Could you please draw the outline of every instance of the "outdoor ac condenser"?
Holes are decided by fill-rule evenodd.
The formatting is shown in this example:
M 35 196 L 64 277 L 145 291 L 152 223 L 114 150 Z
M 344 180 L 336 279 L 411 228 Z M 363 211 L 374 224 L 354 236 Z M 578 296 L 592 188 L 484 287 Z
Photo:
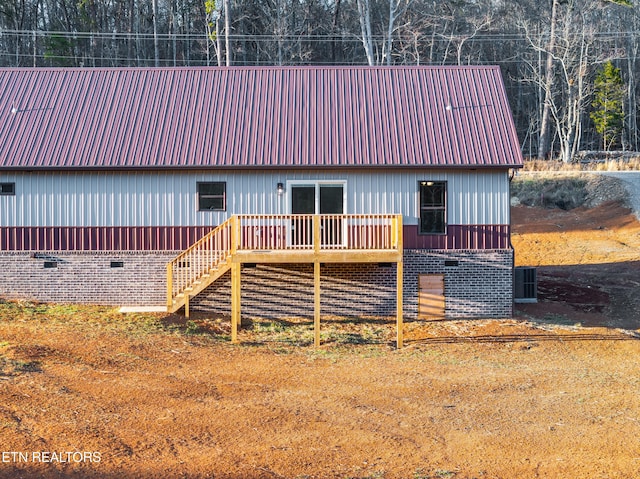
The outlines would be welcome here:
M 533 267 L 515 267 L 514 288 L 514 301 L 517 303 L 537 303 L 537 270 Z

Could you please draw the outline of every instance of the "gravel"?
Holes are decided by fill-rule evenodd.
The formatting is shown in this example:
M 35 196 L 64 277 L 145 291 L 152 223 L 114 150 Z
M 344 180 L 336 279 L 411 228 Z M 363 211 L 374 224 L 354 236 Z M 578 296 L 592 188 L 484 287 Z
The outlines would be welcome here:
M 593 172 L 592 174 L 602 177 L 615 179 L 619 185 L 623 187 L 626 194 L 626 198 L 624 198 L 627 204 L 633 211 L 636 216 L 640 219 L 640 172 L 634 171 L 625 171 L 621 172 Z M 618 198 L 619 193 L 612 191 L 606 192 L 607 188 L 612 190 L 617 187 L 611 186 L 609 187 L 603 186 L 602 196 L 609 193 L 614 197 L 609 197 L 608 200 L 621 199 L 623 198 Z M 605 181 L 605 183 L 612 183 L 608 181 Z M 594 180 L 597 182 L 600 180 Z

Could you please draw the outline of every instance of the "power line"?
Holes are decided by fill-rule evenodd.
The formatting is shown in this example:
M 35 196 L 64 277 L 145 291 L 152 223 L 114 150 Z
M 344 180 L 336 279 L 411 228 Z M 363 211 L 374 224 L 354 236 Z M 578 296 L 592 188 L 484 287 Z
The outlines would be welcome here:
M 39 65 L 63 63 L 85 66 L 132 66 L 145 65 L 156 59 L 149 49 L 154 39 L 153 33 L 130 32 L 70 32 L 55 30 L 0 29 L 0 57 L 17 66 L 26 64 Z M 242 34 L 229 35 L 232 42 L 249 44 L 261 51 L 262 58 L 243 59 L 240 63 L 256 65 L 273 65 L 275 60 L 271 44 L 278 44 L 286 50 L 285 64 L 332 64 L 336 61 L 309 60 L 292 53 L 291 44 L 305 44 L 312 48 L 321 43 L 339 45 L 345 48 L 361 48 L 361 39 L 353 33 L 339 34 L 297 34 L 287 35 L 265 34 L 256 35 Z M 203 66 L 216 65 L 215 46 L 206 33 L 166 33 L 157 35 L 158 40 L 164 45 L 164 55 L 158 58 L 162 66 L 176 66 L 180 65 Z M 469 45 L 475 45 L 500 42 L 517 44 L 531 41 L 524 33 L 483 33 L 469 39 L 463 35 L 435 36 L 426 33 L 422 35 L 394 35 L 394 42 L 414 45 L 394 51 L 394 58 L 401 61 L 418 62 L 419 51 L 423 51 L 432 45 L 436 45 L 436 51 L 446 50 L 446 46 L 457 41 L 464 41 Z M 615 41 L 640 38 L 640 31 L 606 32 L 594 35 L 594 41 Z M 494 58 L 485 56 L 474 58 L 473 64 L 488 64 L 517 65 L 522 63 L 522 58 Z M 55 48 L 45 42 L 59 37 L 70 41 L 70 45 Z M 449 53 L 445 58 L 437 56 L 436 64 L 453 64 L 457 58 Z M 364 65 L 364 56 L 358 61 L 351 58 L 337 62 L 347 65 Z M 619 52 L 615 57 L 619 60 L 640 58 Z M 94 44 L 89 47 L 73 43 L 89 41 Z M 374 36 L 374 43 L 386 40 L 383 36 Z M 6 42 L 13 38 L 16 46 L 11 46 Z M 82 48 L 77 54 L 73 53 L 73 48 Z M 141 53 L 132 57 L 131 52 Z M 538 38 L 543 39 L 545 35 L 539 34 Z M 467 53 L 463 59 L 470 59 Z
M 181 33 L 159 33 L 154 37 L 153 32 L 101 32 L 97 31 L 87 32 L 75 31 L 11 29 L 0 28 L 0 40 L 4 35 L 26 37 L 64 37 L 74 39 L 149 40 L 156 38 L 166 41 L 199 39 L 210 41 L 208 34 L 195 32 Z M 445 42 L 460 39 L 476 42 L 513 41 L 524 41 L 530 39 L 543 39 L 548 37 L 547 33 L 528 34 L 523 32 L 493 32 L 479 33 L 469 39 L 469 33 L 441 34 L 432 35 L 430 31 L 420 35 L 395 33 L 392 37 L 396 40 L 413 41 L 417 39 L 429 39 L 429 41 Z M 351 33 L 318 34 L 230 34 L 229 38 L 234 41 L 247 40 L 253 40 L 326 41 L 350 39 L 352 41 L 360 41 L 359 35 Z M 596 39 L 615 39 L 640 37 L 640 30 L 594 32 L 589 35 Z M 381 42 L 387 38 L 383 35 L 373 35 L 372 40 Z M 569 33 L 569 37 L 583 37 L 582 32 Z

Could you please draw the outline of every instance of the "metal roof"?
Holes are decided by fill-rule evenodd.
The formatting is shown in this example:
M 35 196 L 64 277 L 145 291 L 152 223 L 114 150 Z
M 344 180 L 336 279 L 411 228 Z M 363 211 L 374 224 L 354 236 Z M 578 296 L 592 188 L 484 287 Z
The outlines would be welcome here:
M 358 167 L 509 167 L 522 165 L 522 157 L 499 67 L 412 67 L 290 67 L 35 69 L 0 69 L 0 169 L 64 168 L 115 168 Z

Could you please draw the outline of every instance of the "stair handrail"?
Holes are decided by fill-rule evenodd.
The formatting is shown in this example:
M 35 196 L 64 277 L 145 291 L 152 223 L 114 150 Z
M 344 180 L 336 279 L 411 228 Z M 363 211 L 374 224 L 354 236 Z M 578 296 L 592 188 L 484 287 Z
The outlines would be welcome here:
M 237 247 L 235 229 L 236 220 L 234 215 L 215 228 L 167 263 L 167 307 L 172 308 L 174 299 L 206 274 L 228 259 Z

